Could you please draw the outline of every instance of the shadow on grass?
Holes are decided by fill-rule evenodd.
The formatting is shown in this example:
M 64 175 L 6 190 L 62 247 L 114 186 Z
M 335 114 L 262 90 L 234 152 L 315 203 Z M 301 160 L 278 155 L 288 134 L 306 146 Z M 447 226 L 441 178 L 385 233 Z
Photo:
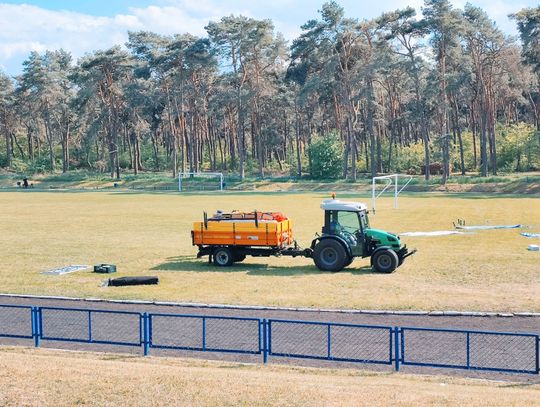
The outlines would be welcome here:
M 293 276 L 317 274 L 335 274 L 331 272 L 320 271 L 315 265 L 287 266 L 270 266 L 271 259 L 266 263 L 236 263 L 230 267 L 221 267 L 215 266 L 204 259 L 197 259 L 193 256 L 178 256 L 168 258 L 166 262 L 154 266 L 151 270 L 156 271 L 185 272 L 201 272 L 224 273 L 244 273 L 251 276 Z M 354 275 L 373 274 L 371 266 L 364 266 L 356 268 L 352 265 L 339 273 L 349 273 Z

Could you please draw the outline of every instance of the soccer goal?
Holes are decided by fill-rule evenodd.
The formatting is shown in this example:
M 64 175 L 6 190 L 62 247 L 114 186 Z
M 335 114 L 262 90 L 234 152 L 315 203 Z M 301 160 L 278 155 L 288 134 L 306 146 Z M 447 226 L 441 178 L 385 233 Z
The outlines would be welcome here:
M 394 208 L 398 208 L 398 196 L 412 180 L 413 177 L 409 175 L 399 174 L 391 174 L 393 175 L 378 176 L 372 178 L 372 210 L 374 214 L 376 210 L 376 200 L 386 191 L 390 188 L 394 187 Z M 382 185 L 384 186 L 382 190 L 377 191 L 377 185 Z M 399 183 L 399 178 L 405 179 L 405 182 Z
M 224 191 L 224 178 L 223 173 L 219 172 L 180 172 L 178 180 L 178 187 L 180 192 L 193 191 L 208 191 L 215 190 Z

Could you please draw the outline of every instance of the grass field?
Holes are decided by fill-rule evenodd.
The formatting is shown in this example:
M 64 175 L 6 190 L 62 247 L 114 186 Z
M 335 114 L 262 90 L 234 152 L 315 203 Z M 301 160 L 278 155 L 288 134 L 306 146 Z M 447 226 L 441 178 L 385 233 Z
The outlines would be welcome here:
M 340 370 L 296 368 L 281 366 L 242 365 L 234 363 L 210 362 L 183 359 L 149 358 L 126 356 L 2 347 L 0 351 L 0 405 L 5 406 L 120 406 L 184 406 L 188 405 L 207 406 L 370 406 L 374 405 L 411 406 L 471 405 L 480 406 L 532 406 L 540 404 L 540 386 L 443 377 L 363 372 L 358 370 Z
M 196 248 L 191 246 L 190 233 L 191 222 L 202 218 L 203 209 L 211 213 L 217 209 L 264 210 L 281 210 L 293 219 L 296 237 L 301 245 L 307 246 L 322 224 L 321 200 L 327 196 L 320 194 L 260 194 L 232 193 L 201 195 L 181 195 L 177 193 L 37 192 L 0 192 L 0 292 L 51 295 L 265 305 L 374 309 L 434 309 L 524 311 L 540 311 L 540 253 L 527 251 L 525 247 L 535 241 L 520 236 L 517 230 L 485 230 L 474 234 L 439 237 L 403 237 L 404 243 L 420 250 L 392 275 L 372 274 L 368 260 L 357 260 L 347 269 L 337 274 L 320 272 L 309 259 L 277 258 L 253 258 L 227 269 L 219 269 L 195 258 Z M 371 217 L 372 226 L 393 232 L 449 230 L 457 218 L 465 219 L 468 224 L 523 224 L 532 227 L 527 231 L 540 232 L 540 199 L 532 197 L 478 197 L 442 195 L 411 195 L 400 198 L 400 209 L 391 209 L 391 198 L 381 201 L 376 215 Z M 142 275 L 159 275 L 159 286 L 113 288 L 99 286 L 107 276 L 84 271 L 61 276 L 41 275 L 41 271 L 73 264 L 115 263 L 120 271 L 113 276 Z M 368 200 L 364 197 L 341 195 L 342 199 Z

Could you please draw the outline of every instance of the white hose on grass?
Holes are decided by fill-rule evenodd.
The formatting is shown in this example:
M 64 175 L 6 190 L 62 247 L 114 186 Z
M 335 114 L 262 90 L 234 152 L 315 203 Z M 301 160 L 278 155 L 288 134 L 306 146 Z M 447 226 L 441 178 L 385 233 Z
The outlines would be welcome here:
M 415 232 L 407 232 L 401 233 L 398 235 L 403 236 L 418 237 L 443 236 L 461 234 L 469 234 L 469 233 L 458 231 L 453 230 L 451 231 L 435 231 L 423 232 L 419 231 Z

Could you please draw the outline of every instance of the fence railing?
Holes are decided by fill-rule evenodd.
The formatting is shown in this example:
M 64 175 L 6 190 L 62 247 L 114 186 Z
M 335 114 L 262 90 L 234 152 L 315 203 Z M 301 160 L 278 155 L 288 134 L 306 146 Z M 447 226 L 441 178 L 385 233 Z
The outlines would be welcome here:
M 539 374 L 540 334 L 409 327 L 399 327 L 291 320 L 136 312 L 88 309 L 5 305 L 0 305 L 0 338 L 32 340 L 37 348 L 42 341 L 55 341 L 142 347 L 144 355 L 148 355 L 151 349 L 173 349 L 187 351 L 229 353 L 261 355 L 265 364 L 269 357 L 282 358 L 297 358 L 345 362 L 391 365 L 397 370 L 403 365 L 518 373 Z
M 377 326 L 299 321 L 291 320 L 276 320 L 272 319 L 267 321 L 268 327 L 268 354 L 272 356 L 302 358 L 339 361 L 384 364 L 392 365 L 393 360 L 393 327 Z
M 476 370 L 487 370 L 505 372 L 516 372 L 537 374 L 539 370 L 539 363 L 538 334 L 533 334 L 464 330 L 404 327 L 400 328 L 401 365 L 427 366 L 445 368 L 452 368 Z

